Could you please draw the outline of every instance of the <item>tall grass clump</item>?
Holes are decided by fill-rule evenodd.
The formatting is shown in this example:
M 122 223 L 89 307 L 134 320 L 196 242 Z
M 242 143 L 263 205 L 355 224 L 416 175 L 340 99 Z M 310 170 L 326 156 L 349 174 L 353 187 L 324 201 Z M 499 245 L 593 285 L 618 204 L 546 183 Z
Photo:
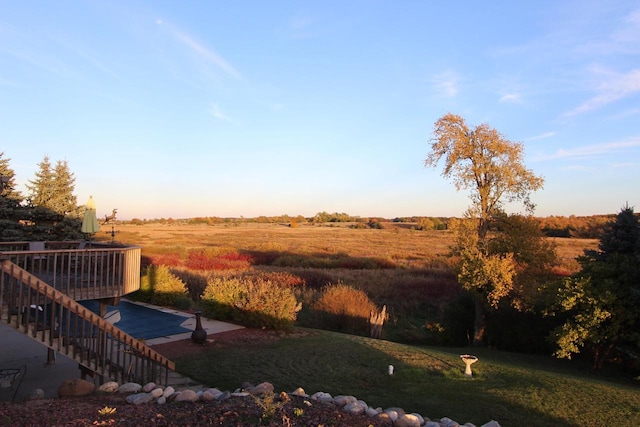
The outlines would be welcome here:
M 186 286 L 183 281 L 173 274 L 168 266 L 162 265 L 158 266 L 150 265 L 145 270 L 140 283 L 140 289 L 136 294 L 134 299 L 140 300 L 163 306 L 174 306 L 184 309 L 188 309 L 191 305 L 191 299 L 189 298 Z
M 376 305 L 363 290 L 358 289 L 343 283 L 325 285 L 315 300 L 310 305 L 310 311 L 305 312 L 305 321 L 313 327 L 341 332 L 360 334 L 367 334 L 369 317 L 372 311 L 380 311 Z
M 204 316 L 208 317 L 235 322 L 248 327 L 262 327 L 272 329 L 287 329 L 292 328 L 302 305 L 298 301 L 291 287 L 281 286 L 261 276 L 246 275 L 230 277 L 211 276 L 208 280 L 207 286 L 201 298 L 201 305 Z

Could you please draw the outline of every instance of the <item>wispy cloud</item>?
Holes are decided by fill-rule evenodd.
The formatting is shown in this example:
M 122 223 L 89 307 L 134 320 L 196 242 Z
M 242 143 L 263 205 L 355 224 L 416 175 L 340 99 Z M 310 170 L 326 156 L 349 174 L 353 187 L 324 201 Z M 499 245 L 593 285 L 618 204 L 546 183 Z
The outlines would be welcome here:
M 240 73 L 225 59 L 212 49 L 197 41 L 190 35 L 184 31 L 159 19 L 155 21 L 156 23 L 166 29 L 172 36 L 186 47 L 192 52 L 202 59 L 213 64 L 230 76 L 239 79 L 241 78 Z
M 438 94 L 442 96 L 451 98 L 456 96 L 459 91 L 459 75 L 453 71 L 449 70 L 435 76 L 430 80 Z
M 211 103 L 211 104 L 208 111 L 212 116 L 220 120 L 229 121 L 227 122 L 232 122 L 231 118 L 225 114 L 217 103 Z
M 561 159 L 583 157 L 624 152 L 637 147 L 640 147 L 640 137 L 636 137 L 628 140 L 596 145 L 592 145 L 570 149 L 560 149 L 546 159 Z
M 298 13 L 291 18 L 286 24 L 284 31 L 288 37 L 296 39 L 300 39 L 307 38 L 313 35 L 316 27 L 316 23 L 317 19 L 313 17 L 300 13 Z
M 575 116 L 595 110 L 621 99 L 634 94 L 640 92 L 640 69 L 634 69 L 625 74 L 616 73 L 611 71 L 603 70 L 597 70 L 596 73 L 600 75 L 601 80 L 597 87 L 597 95 L 589 99 L 574 109 L 564 114 L 564 116 Z
M 508 103 L 519 103 L 523 100 L 522 99 L 521 95 L 517 93 L 508 93 L 503 95 L 499 98 L 499 102 Z
M 552 131 L 551 132 L 547 132 L 525 139 L 528 141 L 532 141 L 544 139 L 552 137 L 556 135 L 556 133 Z
M 632 11 L 622 18 L 614 29 L 604 39 L 584 44 L 580 50 L 590 55 L 599 54 L 610 56 L 612 54 L 636 54 L 640 53 L 640 39 L 638 35 L 640 31 L 640 8 Z

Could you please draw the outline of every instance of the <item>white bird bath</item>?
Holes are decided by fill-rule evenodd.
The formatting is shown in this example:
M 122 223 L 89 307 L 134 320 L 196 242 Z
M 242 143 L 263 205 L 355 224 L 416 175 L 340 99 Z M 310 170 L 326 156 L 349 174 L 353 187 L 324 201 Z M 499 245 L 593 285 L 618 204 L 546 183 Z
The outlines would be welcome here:
M 460 357 L 465 364 L 465 376 L 470 377 L 468 378 L 472 377 L 472 374 L 471 365 L 479 360 L 478 359 L 477 357 L 472 355 L 464 354 L 465 355 L 460 355 Z

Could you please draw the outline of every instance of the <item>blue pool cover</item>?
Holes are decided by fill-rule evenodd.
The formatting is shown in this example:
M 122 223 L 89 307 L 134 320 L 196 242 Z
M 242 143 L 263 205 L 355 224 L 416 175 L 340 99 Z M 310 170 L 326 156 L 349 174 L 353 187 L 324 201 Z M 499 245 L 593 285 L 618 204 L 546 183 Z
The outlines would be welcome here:
M 135 338 L 146 340 L 189 332 L 193 330 L 179 326 L 189 318 L 182 316 L 164 312 L 122 300 L 118 306 L 107 306 L 107 314 L 116 310 L 120 310 L 120 320 L 113 324 L 117 327 Z M 83 301 L 80 303 L 96 313 L 99 313 L 99 305 L 97 301 Z

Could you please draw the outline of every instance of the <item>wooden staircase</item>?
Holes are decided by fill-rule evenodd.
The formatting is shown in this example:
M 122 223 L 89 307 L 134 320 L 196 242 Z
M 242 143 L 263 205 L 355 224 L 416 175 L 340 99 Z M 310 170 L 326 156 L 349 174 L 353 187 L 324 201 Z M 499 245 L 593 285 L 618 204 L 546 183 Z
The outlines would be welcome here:
M 175 364 L 140 341 L 122 331 L 73 299 L 19 266 L 8 257 L 0 255 L 0 294 L 2 301 L 0 308 L 0 320 L 47 347 L 52 351 L 60 352 L 78 363 L 83 373 L 99 378 L 100 382 L 111 380 L 122 383 L 131 381 L 141 383 L 153 382 L 164 385 L 168 383 L 170 375 L 175 369 Z

